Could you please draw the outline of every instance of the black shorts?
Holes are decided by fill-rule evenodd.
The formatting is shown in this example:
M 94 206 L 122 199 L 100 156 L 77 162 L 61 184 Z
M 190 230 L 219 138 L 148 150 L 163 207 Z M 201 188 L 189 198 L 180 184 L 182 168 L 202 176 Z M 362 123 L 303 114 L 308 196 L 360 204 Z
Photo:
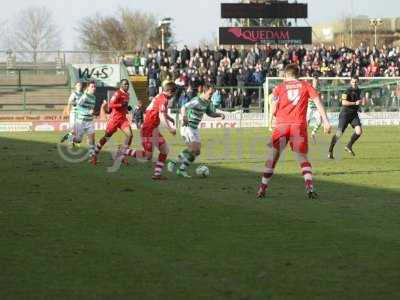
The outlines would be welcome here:
M 340 112 L 339 117 L 339 121 L 338 130 L 342 132 L 342 133 L 345 131 L 349 124 L 354 128 L 357 126 L 360 126 L 361 128 L 361 122 L 359 116 L 357 112 Z

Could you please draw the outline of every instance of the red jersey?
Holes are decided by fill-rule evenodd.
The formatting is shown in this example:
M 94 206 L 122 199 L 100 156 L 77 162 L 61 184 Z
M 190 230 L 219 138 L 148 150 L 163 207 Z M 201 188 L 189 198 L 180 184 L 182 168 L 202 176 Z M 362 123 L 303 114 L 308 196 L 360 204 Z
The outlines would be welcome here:
M 143 128 L 149 128 L 153 129 L 158 127 L 160 125 L 160 121 L 159 114 L 165 112 L 167 108 L 168 100 L 168 98 L 162 93 L 160 94 L 154 98 L 147 108 L 145 114 L 144 121 L 142 127 Z
M 115 92 L 108 105 L 110 109 L 112 109 L 110 118 L 113 119 L 125 119 L 128 112 L 129 94 L 121 89 L 120 89 Z
M 374 63 L 371 64 L 367 67 L 366 74 L 367 77 L 373 77 L 378 75 L 380 71 L 379 68 L 379 66 Z
M 319 96 L 319 94 L 312 86 L 312 85 L 305 81 L 295 80 L 289 80 L 291 81 L 286 81 L 275 88 L 273 92 L 273 101 L 275 101 L 277 105 L 276 115 L 276 121 L 277 125 L 293 124 L 294 125 L 307 125 L 306 118 L 308 102 Z

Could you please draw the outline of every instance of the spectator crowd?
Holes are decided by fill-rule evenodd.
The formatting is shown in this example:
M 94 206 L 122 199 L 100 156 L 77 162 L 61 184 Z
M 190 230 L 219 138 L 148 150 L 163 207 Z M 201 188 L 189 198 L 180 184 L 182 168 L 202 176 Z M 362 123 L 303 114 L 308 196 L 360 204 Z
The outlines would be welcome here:
M 362 43 L 357 48 L 351 49 L 343 44 L 339 47 L 321 45 L 310 48 L 289 46 L 256 45 L 250 48 L 232 46 L 227 49 L 222 46 L 211 49 L 207 46 L 190 49 L 185 45 L 180 51 L 176 46 L 164 51 L 161 47 L 153 48 L 149 45 L 142 51 L 138 51 L 132 56 L 122 58 L 123 62 L 128 68 L 129 73 L 133 75 L 147 75 L 149 80 L 149 96 L 154 98 L 164 80 L 172 80 L 178 85 L 178 94 L 177 103 L 181 104 L 196 93 L 197 86 L 202 82 L 216 86 L 217 90 L 213 98 L 214 105 L 230 109 L 237 106 L 248 107 L 259 95 L 258 87 L 262 85 L 266 77 L 280 77 L 286 65 L 292 63 L 299 64 L 302 76 L 347 77 L 355 75 L 362 77 L 395 77 L 400 76 L 400 47 L 388 46 L 384 45 L 380 48 L 367 46 Z M 230 88 L 235 86 L 235 90 Z

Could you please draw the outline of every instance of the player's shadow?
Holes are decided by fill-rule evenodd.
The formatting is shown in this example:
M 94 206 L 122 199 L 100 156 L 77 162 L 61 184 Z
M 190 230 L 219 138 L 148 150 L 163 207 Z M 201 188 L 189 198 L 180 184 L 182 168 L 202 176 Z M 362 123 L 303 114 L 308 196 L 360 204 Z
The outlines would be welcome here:
M 0 211 L 0 299 L 7 299 L 281 299 L 398 299 L 400 281 L 399 261 L 400 238 L 400 189 L 380 187 L 382 176 L 399 177 L 397 168 L 389 167 L 388 170 L 356 172 L 321 171 L 316 177 L 316 185 L 320 196 L 320 200 L 310 200 L 305 197 L 302 176 L 295 174 L 278 174 L 272 179 L 271 188 L 266 199 L 256 200 L 255 195 L 260 178 L 259 173 L 248 170 L 246 163 L 218 165 L 210 160 L 211 178 L 182 179 L 170 174 L 167 182 L 156 182 L 150 180 L 154 164 L 132 163 L 115 173 L 106 172 L 112 162 L 109 153 L 105 152 L 100 155 L 100 165 L 93 167 L 86 162 L 72 163 L 61 158 L 56 144 L 22 140 L 30 137 L 17 134 L 14 138 L 0 137 L 1 206 Z M 35 139 L 52 141 L 54 134 L 35 135 Z M 336 175 L 352 175 L 340 180 Z

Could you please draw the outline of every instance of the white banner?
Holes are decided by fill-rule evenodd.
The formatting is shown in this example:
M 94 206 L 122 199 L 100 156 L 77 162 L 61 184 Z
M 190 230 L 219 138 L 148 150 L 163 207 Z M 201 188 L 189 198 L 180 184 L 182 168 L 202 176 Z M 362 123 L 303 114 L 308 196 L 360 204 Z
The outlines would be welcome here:
M 225 113 L 225 117 L 224 121 L 219 118 L 212 118 L 205 115 L 202 122 L 200 123 L 199 128 L 249 128 L 266 127 L 266 123 L 264 119 L 264 113 L 243 113 L 239 112 Z
M 362 124 L 366 126 L 381 126 L 396 125 L 400 125 L 400 112 L 373 112 L 371 113 L 360 113 L 360 116 Z
M 367 113 L 359 113 L 360 119 L 363 126 L 383 126 L 400 125 L 400 112 L 369 112 Z M 328 117 L 332 123 L 332 125 L 336 126 L 338 125 L 338 121 L 339 113 L 328 113 Z
M 28 132 L 32 131 L 32 123 L 30 122 L 19 122 L 17 123 L 0 123 L 0 132 Z
M 264 114 L 260 113 L 242 113 L 235 112 L 231 113 L 225 113 L 226 117 L 224 121 L 219 118 L 213 118 L 205 116 L 199 126 L 199 128 L 225 128 L 229 129 L 240 128 L 253 128 L 266 127 L 266 123 L 264 119 Z M 54 122 L 50 120 L 46 121 L 42 120 L 43 121 L 21 122 L 16 121 L 12 122 L 0 122 L 0 132 L 18 132 L 41 131 L 67 131 L 69 128 L 69 123 L 64 121 L 55 120 Z M 361 122 L 363 126 L 400 126 L 400 112 L 372 112 L 370 113 L 360 113 Z M 333 127 L 337 126 L 339 113 L 327 113 Z M 106 126 L 106 121 L 96 121 L 95 126 L 96 130 L 105 130 Z
M 74 64 L 73 67 L 76 78 L 83 82 L 94 81 L 96 82 L 98 86 L 113 87 L 117 87 L 121 77 L 121 69 L 120 71 L 121 66 L 118 64 Z
M 226 113 L 225 111 L 225 121 L 218 118 L 214 119 L 205 115 L 202 122 L 200 123 L 199 128 L 250 128 L 267 127 L 267 125 L 263 113 L 242 113 L 238 112 Z M 400 112 L 371 112 L 369 113 L 360 113 L 359 115 L 363 126 L 383 126 L 400 125 Z M 328 117 L 332 124 L 332 126 L 337 126 L 339 113 L 328 113 Z

